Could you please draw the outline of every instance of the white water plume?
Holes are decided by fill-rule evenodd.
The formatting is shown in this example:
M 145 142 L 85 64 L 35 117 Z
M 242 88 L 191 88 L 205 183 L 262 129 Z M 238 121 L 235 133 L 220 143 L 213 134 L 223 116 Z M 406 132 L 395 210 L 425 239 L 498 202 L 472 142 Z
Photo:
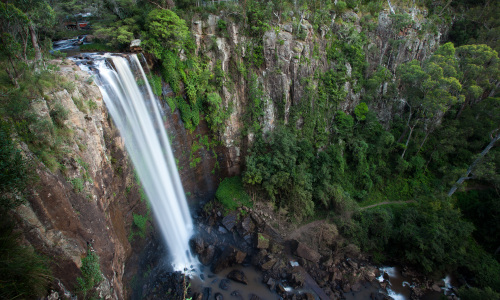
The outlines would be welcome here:
M 114 122 L 119 130 L 136 171 L 139 176 L 145 192 L 150 202 L 152 210 L 161 233 L 168 247 L 174 269 L 181 271 L 196 264 L 196 260 L 192 256 L 189 247 L 189 240 L 193 232 L 193 224 L 174 158 L 159 110 L 157 100 L 153 93 L 143 69 L 136 55 L 132 55 L 127 58 L 117 56 L 107 55 L 107 61 L 112 62 L 112 69 L 105 60 L 96 61 L 99 74 L 97 81 L 103 95 L 104 101 Z M 139 87 L 137 80 L 145 84 Z

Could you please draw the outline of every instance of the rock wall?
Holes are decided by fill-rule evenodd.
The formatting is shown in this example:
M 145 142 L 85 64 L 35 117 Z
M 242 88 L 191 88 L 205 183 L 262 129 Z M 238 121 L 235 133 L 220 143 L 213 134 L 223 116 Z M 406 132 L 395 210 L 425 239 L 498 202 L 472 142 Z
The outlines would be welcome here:
M 413 7 L 404 11 L 413 21 L 412 25 L 398 30 L 397 20 L 391 17 L 388 11 L 382 11 L 379 15 L 375 29 L 362 28 L 359 15 L 353 12 L 347 12 L 340 16 L 333 14 L 331 26 L 324 26 L 315 31 L 306 19 L 302 21 L 301 28 L 307 33 L 300 38 L 296 34 L 297 29 L 290 23 L 281 24 L 264 33 L 262 40 L 263 45 L 264 63 L 256 72 L 263 89 L 265 102 L 264 116 L 261 121 L 263 132 L 273 130 L 280 115 L 284 116 L 284 124 L 288 122 L 290 107 L 297 105 L 304 99 L 307 83 L 304 79 L 311 79 L 313 86 L 317 86 L 318 82 L 314 75 L 330 68 L 333 62 L 328 62 L 326 55 L 328 44 L 327 34 L 339 33 L 346 28 L 346 24 L 359 32 L 366 32 L 368 43 L 364 48 L 368 65 L 367 75 L 372 73 L 381 65 L 394 73 L 398 65 L 413 59 L 423 60 L 427 58 L 438 48 L 441 37 L 449 29 L 444 26 L 438 27 L 433 31 L 425 28 L 426 12 Z M 248 103 L 247 95 L 248 85 L 247 79 L 236 71 L 238 65 L 243 63 L 253 40 L 243 35 L 243 25 L 233 22 L 230 17 L 221 12 L 221 16 L 211 15 L 206 19 L 195 16 L 192 21 L 191 28 L 196 40 L 197 52 L 206 55 L 214 66 L 219 60 L 225 73 L 231 77 L 232 84 L 226 84 L 222 93 L 225 106 L 231 105 L 233 109 L 222 138 L 228 151 L 226 166 L 229 174 L 240 174 L 246 148 L 253 140 L 252 134 L 242 137 L 241 132 L 244 126 L 243 119 Z M 383 124 L 388 124 L 394 115 L 400 113 L 402 107 L 395 101 L 382 101 L 369 104 L 371 109 L 375 110 Z M 363 98 L 363 91 L 354 92 L 349 82 L 346 82 L 347 97 L 338 107 L 349 114 Z M 227 33 L 221 34 L 216 25 L 221 18 L 227 23 Z M 348 76 L 351 67 L 347 62 Z M 337 34 L 341 39 L 343 34 Z
M 56 105 L 62 105 L 69 114 L 64 126 L 68 133 L 59 146 L 65 152 L 63 160 L 57 170 L 51 171 L 23 144 L 24 154 L 33 158 L 39 180 L 33 187 L 27 203 L 16 210 L 19 226 L 24 238 L 25 243 L 30 244 L 40 253 L 48 257 L 57 284 L 52 287 L 65 299 L 77 290 L 76 277 L 81 276 L 80 267 L 88 249 L 96 252 L 100 259 L 101 269 L 104 279 L 97 289 L 100 298 L 111 299 L 122 299 L 127 297 L 123 282 L 125 263 L 134 251 L 134 245 L 128 241 L 128 234 L 132 225 L 132 210 L 136 210 L 143 206 L 136 190 L 126 191 L 133 181 L 132 169 L 129 165 L 122 141 L 112 124 L 102 100 L 101 92 L 87 73 L 82 71 L 72 61 L 50 61 L 61 69 L 55 72 L 71 84 L 66 90 L 44 90 L 44 98 L 36 100 L 32 106 L 33 112 L 40 118 L 52 122 L 49 113 Z

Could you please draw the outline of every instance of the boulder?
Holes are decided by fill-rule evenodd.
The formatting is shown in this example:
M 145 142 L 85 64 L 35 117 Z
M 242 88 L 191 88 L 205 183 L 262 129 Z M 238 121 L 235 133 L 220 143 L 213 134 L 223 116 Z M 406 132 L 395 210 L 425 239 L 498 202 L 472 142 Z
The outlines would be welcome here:
M 214 257 L 216 248 L 212 245 L 210 245 L 204 249 L 199 255 L 200 262 L 204 265 L 208 265 L 211 264 Z
M 203 295 L 202 300 L 207 300 L 211 299 L 212 290 L 213 289 L 209 287 L 205 287 L 203 291 Z
M 298 245 L 296 251 L 296 255 L 314 263 L 319 263 L 321 256 L 319 253 L 302 243 L 298 243 Z
M 134 39 L 136 40 L 132 40 L 130 46 L 130 51 L 134 53 L 135 52 L 142 52 L 141 41 L 140 39 Z
M 223 300 L 223 295 L 219 293 L 216 293 L 214 297 L 215 299 L 216 300 Z
M 270 239 L 268 235 L 262 233 L 258 233 L 257 240 L 257 248 L 260 249 L 266 249 L 269 247 L 269 243 Z
M 432 286 L 432 290 L 436 292 L 441 292 L 441 289 L 438 284 L 433 284 Z
M 227 230 L 230 231 L 236 226 L 237 221 L 238 217 L 238 213 L 234 211 L 232 211 L 226 216 L 222 219 L 222 223 Z
M 223 290 L 228 290 L 230 286 L 230 280 L 226 279 L 223 279 L 220 281 L 219 288 Z
M 276 283 L 276 282 L 273 278 L 269 278 L 266 283 L 271 291 L 274 290 Z
M 242 300 L 243 298 L 241 294 L 238 290 L 236 290 L 232 292 L 231 293 L 230 295 L 235 298 L 240 299 Z
M 214 264 L 212 268 L 214 273 L 218 273 L 224 269 L 225 269 L 234 265 L 235 264 L 241 264 L 244 260 L 245 259 L 247 254 L 231 246 L 229 246 L 224 249 L 223 253 L 222 253 Z
M 267 262 L 261 265 L 262 270 L 266 270 L 265 271 L 269 270 L 273 267 L 277 260 L 276 259 L 272 259 Z
M 244 273 L 240 270 L 232 270 L 227 276 L 227 278 L 237 282 L 242 283 L 246 285 L 248 284 L 248 281 Z

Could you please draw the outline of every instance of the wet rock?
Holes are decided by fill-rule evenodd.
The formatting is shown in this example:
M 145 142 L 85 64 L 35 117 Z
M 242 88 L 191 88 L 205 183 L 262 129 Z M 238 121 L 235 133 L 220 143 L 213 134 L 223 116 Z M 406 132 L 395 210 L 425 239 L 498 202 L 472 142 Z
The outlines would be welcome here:
M 365 280 L 369 281 L 369 282 L 373 281 L 379 276 L 379 272 L 378 269 L 372 266 L 369 266 L 365 269 L 364 274 Z
M 276 282 L 273 278 L 269 278 L 266 283 L 270 290 L 274 290 L 276 283 Z
M 234 265 L 235 264 L 241 264 L 244 260 L 246 257 L 246 253 L 239 250 L 234 247 L 230 246 L 231 247 L 226 247 L 223 252 L 219 257 L 216 262 L 213 266 L 213 272 L 218 273 L 224 269 L 225 269 Z
M 214 257 L 216 248 L 212 245 L 210 245 L 203 250 L 199 255 L 200 262 L 204 265 L 208 265 L 211 264 Z
M 350 259 L 347 261 L 349 266 L 350 266 L 354 269 L 358 269 L 358 263 L 354 261 L 351 259 Z
M 230 280 L 226 279 L 222 279 L 219 284 L 219 288 L 223 290 L 228 290 L 230 285 Z
M 303 294 L 303 295 L 302 299 L 309 300 L 315 300 L 315 298 L 313 294 L 311 293 L 307 293 Z
M 203 298 L 203 294 L 201 293 L 196 292 L 192 297 L 192 300 L 202 300 Z
M 248 281 L 245 275 L 242 271 L 238 270 L 232 270 L 227 276 L 227 278 L 237 282 L 242 283 L 246 285 L 248 284 Z
M 441 292 L 441 289 L 438 284 L 433 284 L 431 289 L 436 292 Z
M 305 280 L 305 279 L 302 273 L 300 272 L 295 272 L 291 275 L 290 279 L 290 283 L 293 287 L 298 288 L 303 287 Z
M 222 223 L 227 230 L 230 231 L 236 226 L 238 217 L 238 213 L 234 211 L 232 211 L 226 216 L 222 219 Z
M 214 297 L 215 299 L 216 300 L 223 300 L 223 295 L 219 293 L 216 293 Z
M 272 259 L 267 262 L 261 265 L 262 270 L 267 270 L 265 271 L 269 270 L 276 264 L 277 260 L 276 259 Z
M 282 283 L 278 283 L 276 286 L 276 291 L 277 291 L 279 295 L 283 295 L 287 292 L 286 291 Z
M 319 253 L 302 243 L 298 243 L 298 245 L 296 251 L 296 255 L 314 263 L 318 263 L 321 257 Z
M 359 292 L 362 288 L 362 287 L 361 283 L 358 282 L 351 286 L 352 291 L 357 292 Z
M 212 288 L 208 287 L 205 287 L 203 291 L 203 295 L 202 300 L 209 300 L 211 297 L 212 292 Z
M 243 230 L 242 231 L 243 235 L 247 234 L 251 234 L 254 232 L 255 226 L 254 221 L 253 223 L 252 219 L 248 216 L 242 221 L 241 226 Z
M 250 300 L 263 300 L 261 298 L 253 294 L 250 296 Z
M 232 292 L 231 293 L 230 295 L 235 298 L 239 299 L 243 299 L 243 298 L 241 294 L 238 290 L 236 290 Z

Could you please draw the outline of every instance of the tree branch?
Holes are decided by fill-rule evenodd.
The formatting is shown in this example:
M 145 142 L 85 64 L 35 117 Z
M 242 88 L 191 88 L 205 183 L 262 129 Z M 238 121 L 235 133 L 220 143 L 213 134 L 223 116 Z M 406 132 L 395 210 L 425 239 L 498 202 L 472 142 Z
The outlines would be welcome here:
M 500 138 L 500 132 L 496 132 L 496 136 L 493 137 L 491 141 L 486 147 L 480 154 L 478 158 L 470 165 L 466 173 L 460 178 L 457 181 L 452 187 L 448 193 L 448 197 L 452 196 L 453 194 L 464 181 L 468 179 L 472 179 L 469 176 L 472 171 L 477 164 L 489 151 Z M 500 129 L 496 129 L 494 132 L 499 130 Z

